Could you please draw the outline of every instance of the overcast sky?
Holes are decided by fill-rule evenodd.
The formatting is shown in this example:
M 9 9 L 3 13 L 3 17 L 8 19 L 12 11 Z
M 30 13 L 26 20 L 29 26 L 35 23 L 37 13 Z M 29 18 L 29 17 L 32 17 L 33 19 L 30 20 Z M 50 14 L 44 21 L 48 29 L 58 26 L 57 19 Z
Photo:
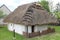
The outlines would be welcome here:
M 4 4 L 12 11 L 20 5 L 28 3 L 40 1 L 38 0 L 0 0 L 0 6 Z M 54 4 L 53 2 L 54 5 L 59 2 L 60 2 L 60 0 L 53 0 Z

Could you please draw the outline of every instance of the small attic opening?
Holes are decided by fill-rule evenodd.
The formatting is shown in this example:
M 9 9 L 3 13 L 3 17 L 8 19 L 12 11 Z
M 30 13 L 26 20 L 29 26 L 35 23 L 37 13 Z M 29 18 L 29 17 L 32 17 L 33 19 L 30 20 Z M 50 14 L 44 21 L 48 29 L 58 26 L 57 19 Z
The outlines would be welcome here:
M 33 9 L 29 8 L 28 8 L 27 12 L 29 12 L 33 13 Z

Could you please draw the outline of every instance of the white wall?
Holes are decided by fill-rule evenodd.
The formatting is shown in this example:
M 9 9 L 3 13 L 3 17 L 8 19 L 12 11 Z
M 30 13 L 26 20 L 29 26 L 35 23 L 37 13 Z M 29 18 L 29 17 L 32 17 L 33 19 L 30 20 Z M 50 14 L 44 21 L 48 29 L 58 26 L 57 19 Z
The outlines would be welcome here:
M 48 26 L 35 26 L 35 31 L 34 29 L 35 32 L 39 31 L 42 32 L 43 30 L 47 30 Z
M 22 35 L 23 33 L 24 31 L 25 33 L 25 26 L 16 24 L 13 25 L 11 22 L 9 25 L 8 23 L 8 28 L 10 31 L 14 31 L 12 30 L 15 29 L 15 32 Z
M 32 33 L 31 26 L 28 26 L 28 33 Z
M 23 32 L 27 32 L 27 27 L 23 25 L 14 24 L 14 26 L 11 22 L 9 25 L 8 23 L 8 28 L 10 31 L 14 31 L 12 30 L 15 29 L 15 32 L 19 34 L 23 35 Z M 46 26 L 35 26 L 34 28 L 34 32 L 38 32 L 38 31 L 42 32 L 43 30 L 47 30 L 48 27 Z M 31 26 L 28 26 L 28 33 L 32 33 L 32 31 Z
M 9 23 L 8 26 L 8 30 L 13 31 L 14 28 L 15 30 L 15 32 L 19 34 L 23 35 L 23 32 L 27 32 L 27 27 L 23 25 L 21 25 Z M 31 30 L 31 26 L 28 26 L 28 33 L 29 33 L 33 32 Z

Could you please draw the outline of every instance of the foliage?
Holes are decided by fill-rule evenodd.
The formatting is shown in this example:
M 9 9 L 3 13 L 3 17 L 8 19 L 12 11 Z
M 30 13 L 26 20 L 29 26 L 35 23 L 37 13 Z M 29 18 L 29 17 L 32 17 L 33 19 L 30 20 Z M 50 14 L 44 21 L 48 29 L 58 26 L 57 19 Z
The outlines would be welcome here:
M 41 0 L 40 4 L 49 12 L 50 12 L 49 8 L 49 4 L 48 1 L 44 0 Z
M 55 16 L 59 19 L 60 19 L 60 12 L 55 12 Z
M 60 11 L 60 4 L 59 1 L 56 5 L 56 7 L 55 11 L 58 12 Z
M 58 8 L 60 5 L 59 3 L 55 4 L 58 6 L 55 7 L 57 7 L 54 11 L 55 15 L 59 20 L 60 18 L 60 8 Z
M 5 15 L 4 16 L 3 11 L 0 11 L 0 18 L 3 18 Z

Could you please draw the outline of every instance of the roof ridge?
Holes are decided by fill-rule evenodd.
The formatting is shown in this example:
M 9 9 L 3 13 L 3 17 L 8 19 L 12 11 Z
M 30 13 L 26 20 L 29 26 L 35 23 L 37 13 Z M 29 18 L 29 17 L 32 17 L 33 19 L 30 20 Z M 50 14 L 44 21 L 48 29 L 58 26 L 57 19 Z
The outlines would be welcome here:
M 2 6 L 0 6 L 1 9 L 4 5 L 11 13 L 11 11 L 4 3 Z

